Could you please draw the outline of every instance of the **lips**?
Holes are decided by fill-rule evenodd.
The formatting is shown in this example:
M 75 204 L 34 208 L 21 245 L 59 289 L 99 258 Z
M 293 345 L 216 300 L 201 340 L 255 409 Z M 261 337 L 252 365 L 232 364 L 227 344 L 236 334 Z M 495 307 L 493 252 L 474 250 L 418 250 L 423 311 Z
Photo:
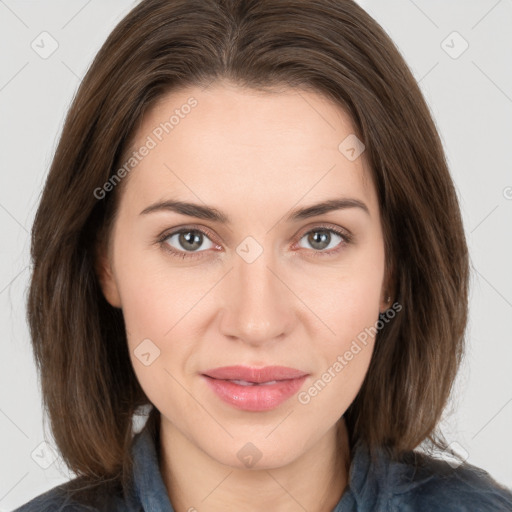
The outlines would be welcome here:
M 262 368 L 257 368 L 242 366 L 228 366 L 208 370 L 202 374 L 215 379 L 234 381 L 238 381 L 242 385 L 249 385 L 254 384 L 269 383 L 273 381 L 281 381 L 299 378 L 307 375 L 306 372 L 293 368 L 281 366 L 269 366 Z
M 234 407 L 245 411 L 262 412 L 277 408 L 298 392 L 309 374 L 297 369 L 280 366 L 271 366 L 260 369 L 240 366 L 232 366 L 209 370 L 201 375 L 205 383 L 222 401 Z

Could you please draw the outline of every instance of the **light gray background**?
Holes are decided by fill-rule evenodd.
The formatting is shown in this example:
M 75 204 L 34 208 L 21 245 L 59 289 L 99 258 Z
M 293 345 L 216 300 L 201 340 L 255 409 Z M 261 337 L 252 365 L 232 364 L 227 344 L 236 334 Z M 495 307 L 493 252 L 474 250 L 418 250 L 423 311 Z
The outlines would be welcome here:
M 512 450 L 509 439 L 512 428 L 512 339 L 509 328 L 512 311 L 512 239 L 512 167 L 510 157 L 512 132 L 512 0 L 387 0 L 360 0 L 360 4 L 386 29 L 401 51 L 422 88 L 439 128 L 459 195 L 474 269 L 473 273 L 467 355 L 443 423 L 446 436 L 470 462 L 487 470 L 499 481 L 512 487 Z M 58 457 L 46 470 L 41 467 L 52 463 L 51 450 L 42 441 L 52 444 L 51 433 L 43 431 L 40 396 L 25 317 L 25 301 L 30 272 L 29 233 L 38 201 L 67 108 L 91 60 L 117 22 L 137 3 L 125 0 L 0 0 L 0 134 L 1 148 L 0 181 L 0 324 L 1 328 L 0 391 L 0 511 L 10 510 L 71 477 Z M 43 60 L 30 44 L 40 41 L 45 30 L 59 43 L 55 53 Z M 468 49 L 455 59 L 465 42 L 452 32 L 456 31 L 469 43 Z M 47 38 L 44 47 L 51 48 Z

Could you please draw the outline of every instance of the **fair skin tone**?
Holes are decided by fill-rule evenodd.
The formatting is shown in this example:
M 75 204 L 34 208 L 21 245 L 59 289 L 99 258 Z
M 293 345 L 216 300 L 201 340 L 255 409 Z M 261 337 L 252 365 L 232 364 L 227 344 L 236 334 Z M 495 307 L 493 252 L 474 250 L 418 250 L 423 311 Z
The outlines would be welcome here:
M 240 410 L 220 400 L 200 377 L 202 370 L 231 365 L 262 366 L 281 365 L 303 370 L 309 374 L 299 391 L 308 391 L 366 327 L 374 326 L 380 311 L 386 310 L 384 244 L 377 197 L 363 155 L 351 162 L 337 147 L 354 130 L 347 114 L 317 93 L 287 89 L 269 95 L 219 82 L 207 89 L 192 87 L 167 94 L 144 118 L 136 133 L 134 147 L 140 148 L 155 129 L 192 96 L 199 102 L 142 160 L 125 180 L 118 216 L 99 270 L 103 294 L 112 305 L 123 309 L 133 367 L 144 392 L 161 413 L 160 469 L 175 511 L 199 510 L 212 512 L 229 510 L 252 511 L 298 511 L 323 512 L 332 510 L 346 488 L 350 457 L 343 414 L 355 398 L 368 369 L 374 340 L 370 337 L 366 346 L 307 403 L 299 402 L 298 393 L 274 409 L 261 412 Z M 141 214 L 149 205 L 170 199 L 215 207 L 229 218 L 229 224 L 164 210 Z M 368 209 L 352 206 L 292 221 L 286 219 L 292 211 L 325 201 L 342 198 L 357 199 Z M 150 365 L 143 365 L 134 351 L 146 339 L 161 352 Z M 261 456 L 249 469 L 236 454 L 250 441 Z M 182 228 L 205 231 L 195 245 L 170 232 Z M 236 250 L 241 245 L 250 251 L 262 248 L 260 256 L 249 264 Z M 331 228 L 350 234 L 352 239 L 332 232 Z M 241 244 L 250 235 L 256 245 Z M 338 448 L 335 429 L 341 425 Z M 167 248 L 187 257 L 173 255 Z

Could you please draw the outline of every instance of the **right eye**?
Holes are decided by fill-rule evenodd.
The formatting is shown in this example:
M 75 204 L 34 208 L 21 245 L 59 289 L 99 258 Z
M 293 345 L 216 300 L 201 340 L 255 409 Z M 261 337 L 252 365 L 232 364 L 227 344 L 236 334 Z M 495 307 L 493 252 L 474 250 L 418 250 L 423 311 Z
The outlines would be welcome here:
M 182 228 L 169 233 L 169 232 L 162 236 L 159 241 L 160 243 L 166 245 L 163 247 L 174 256 L 182 258 L 198 257 L 200 253 L 217 246 L 210 239 L 207 232 L 196 228 Z M 204 245 L 205 240 L 209 242 L 209 246 L 202 250 L 198 250 Z

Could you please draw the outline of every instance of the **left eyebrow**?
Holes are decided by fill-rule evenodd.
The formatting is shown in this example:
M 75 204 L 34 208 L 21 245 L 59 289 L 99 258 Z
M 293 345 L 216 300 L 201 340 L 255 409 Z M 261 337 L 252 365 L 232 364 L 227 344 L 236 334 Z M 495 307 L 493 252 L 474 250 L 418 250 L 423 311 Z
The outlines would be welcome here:
M 323 202 L 306 207 L 294 210 L 285 218 L 286 222 L 293 222 L 324 214 L 332 211 L 353 208 L 361 208 L 366 214 L 370 215 L 369 209 L 365 203 L 355 198 L 341 198 L 339 199 L 334 199 L 323 201 Z
M 188 202 L 170 200 L 166 200 L 150 205 L 139 213 L 143 215 L 158 211 L 172 211 L 179 214 L 230 225 L 231 221 L 227 215 L 216 208 Z M 312 217 L 324 214 L 332 211 L 353 208 L 358 208 L 370 215 L 369 209 L 365 203 L 355 198 L 340 198 L 327 200 L 313 205 L 293 210 L 285 217 L 285 222 L 295 222 Z

